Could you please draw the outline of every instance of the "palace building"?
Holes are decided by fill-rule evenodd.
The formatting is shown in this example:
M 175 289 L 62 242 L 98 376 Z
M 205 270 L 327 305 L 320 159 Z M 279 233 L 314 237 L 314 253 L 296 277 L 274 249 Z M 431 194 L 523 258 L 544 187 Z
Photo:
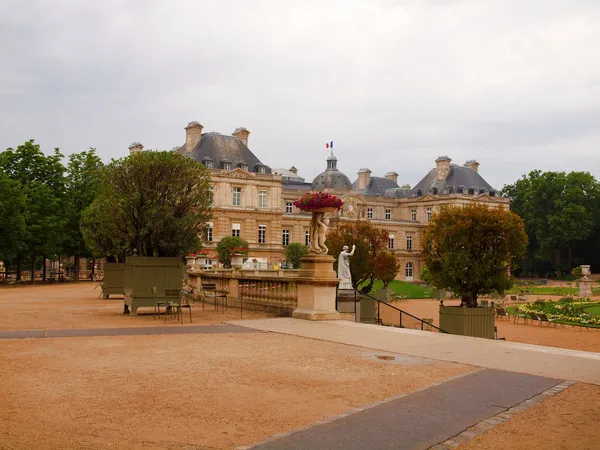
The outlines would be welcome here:
M 493 207 L 508 207 L 509 200 L 500 196 L 479 174 L 479 163 L 473 159 L 462 165 L 453 164 L 447 155 L 436 159 L 434 167 L 412 188 L 398 185 L 398 173 L 389 171 L 383 177 L 373 176 L 369 168 L 361 168 L 353 182 L 337 168 L 337 159 L 332 152 L 326 159 L 324 170 L 310 182 L 299 176 L 295 167 L 288 169 L 273 169 L 259 159 L 249 148 L 249 130 L 238 127 L 230 136 L 214 132 L 203 133 L 203 126 L 194 121 L 186 127 L 185 143 L 172 150 L 190 157 L 203 164 L 211 171 L 213 200 L 213 219 L 208 225 L 206 236 L 207 248 L 214 249 L 218 241 L 225 236 L 239 236 L 249 242 L 249 257 L 266 259 L 271 265 L 280 264 L 284 257 L 284 247 L 292 242 L 309 243 L 310 214 L 297 210 L 293 205 L 293 201 L 309 191 L 325 191 L 340 197 L 345 204 L 338 214 L 331 218 L 330 228 L 349 221 L 367 220 L 389 232 L 389 247 L 401 261 L 403 269 L 396 278 L 409 281 L 417 280 L 422 268 L 422 234 L 431 216 L 441 205 L 460 205 L 472 202 L 485 203 Z M 131 153 L 142 151 L 143 145 L 134 142 L 129 148 Z

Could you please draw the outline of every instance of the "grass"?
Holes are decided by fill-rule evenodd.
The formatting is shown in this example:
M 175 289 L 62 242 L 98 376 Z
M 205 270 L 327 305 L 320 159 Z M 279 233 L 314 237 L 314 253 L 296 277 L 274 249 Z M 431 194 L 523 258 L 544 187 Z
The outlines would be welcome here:
M 517 294 L 540 295 L 554 295 L 561 296 L 578 295 L 579 291 L 578 287 L 546 287 L 542 286 L 538 287 L 532 287 L 516 286 L 511 289 L 506 291 L 506 294 L 514 295 Z M 600 294 L 600 288 L 594 287 L 591 292 L 595 295 Z
M 432 290 L 412 283 L 396 280 L 394 280 L 389 283 L 388 287 L 396 294 L 405 294 L 410 299 L 417 299 L 432 298 Z M 373 286 L 372 293 L 376 293 L 378 289 L 379 289 L 383 286 L 383 282 L 376 280 Z
M 587 313 L 600 315 L 600 304 L 598 305 L 596 305 L 584 308 L 584 311 Z

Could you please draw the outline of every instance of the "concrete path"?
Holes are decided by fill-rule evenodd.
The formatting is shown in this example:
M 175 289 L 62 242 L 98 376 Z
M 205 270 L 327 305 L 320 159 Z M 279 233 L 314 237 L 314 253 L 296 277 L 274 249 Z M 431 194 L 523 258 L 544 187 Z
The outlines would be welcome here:
M 269 319 L 238 321 L 230 321 L 229 323 L 262 331 L 268 331 L 381 350 L 396 353 L 472 365 L 486 368 L 503 370 L 560 379 L 590 383 L 600 385 L 600 353 L 578 351 L 495 340 L 491 340 L 380 326 L 363 324 L 346 321 L 309 321 L 290 318 Z
M 195 326 L 153 327 L 110 328 L 94 329 L 70 329 L 48 330 L 32 330 L 0 331 L 0 339 L 49 338 L 74 337 L 107 336 L 129 336 L 138 335 L 181 334 L 224 333 L 237 333 L 260 332 L 258 330 L 232 325 L 199 325 Z
M 344 449 L 348 450 L 371 449 L 426 449 L 457 435 L 467 428 L 506 410 L 557 385 L 559 380 L 495 370 L 483 370 L 444 383 L 324 424 L 318 425 L 254 447 L 263 450 L 290 449 Z

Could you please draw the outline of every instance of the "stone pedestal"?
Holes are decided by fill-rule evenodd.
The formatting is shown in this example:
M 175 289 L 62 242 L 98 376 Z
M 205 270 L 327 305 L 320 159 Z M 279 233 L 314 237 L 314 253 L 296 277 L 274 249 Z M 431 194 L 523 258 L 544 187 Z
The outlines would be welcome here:
M 335 310 L 336 288 L 338 281 L 339 281 L 333 268 L 334 258 L 329 255 L 309 255 L 301 259 L 302 263 L 302 269 L 299 275 L 296 279 L 298 294 L 298 308 L 291 314 L 295 318 L 309 320 L 340 320 L 342 316 Z
M 592 295 L 592 280 L 587 279 L 586 275 L 579 280 L 579 297 L 591 297 Z

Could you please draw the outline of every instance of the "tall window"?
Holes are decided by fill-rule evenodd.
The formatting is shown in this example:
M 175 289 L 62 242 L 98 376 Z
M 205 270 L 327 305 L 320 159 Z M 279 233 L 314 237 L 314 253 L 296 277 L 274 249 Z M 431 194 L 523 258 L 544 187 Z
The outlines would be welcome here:
M 241 188 L 239 187 L 234 187 L 232 191 L 232 205 L 235 206 L 240 206 L 241 204 Z
M 411 219 L 412 221 L 416 221 L 417 219 L 417 210 L 415 209 L 411 209 L 410 213 L 411 215 Z
M 388 240 L 388 247 L 391 251 L 392 250 L 394 249 L 394 239 L 396 237 L 392 234 L 390 234 Z
M 263 166 L 259 166 L 258 171 L 258 173 L 263 174 L 267 173 L 266 172 L 266 168 Z
M 265 244 L 266 242 L 266 225 L 259 225 L 258 232 L 258 243 L 261 244 Z
M 367 208 L 367 218 L 369 219 L 373 219 L 373 209 L 371 208 Z
M 207 222 L 206 233 L 206 241 L 208 242 L 212 242 L 213 240 L 213 224 L 214 223 L 210 222 L 208 224 Z
M 211 169 L 213 168 L 213 161 L 207 160 L 205 160 L 204 163 L 205 167 Z
M 232 236 L 235 237 L 240 237 L 241 232 L 241 228 L 240 224 L 234 224 L 236 223 L 232 224 Z
M 293 202 L 286 202 L 286 206 L 285 208 L 286 214 L 292 214 L 293 212 Z
M 265 190 L 260 190 L 259 193 L 259 208 L 266 208 L 267 206 L 267 191 Z
M 290 236 L 290 230 L 288 229 L 284 229 L 282 232 L 282 244 L 283 246 L 287 246 L 289 244 Z
M 412 250 L 412 242 L 413 238 L 412 235 L 408 235 L 407 238 L 407 250 Z
M 385 212 L 385 219 L 387 220 L 391 220 L 391 209 L 386 209 Z
M 426 209 L 426 215 L 427 221 L 428 223 L 431 219 L 432 213 L 432 208 L 430 207 Z
M 310 233 L 307 229 L 307 231 L 305 231 L 305 244 L 308 248 L 310 245 Z
M 214 186 L 210 185 L 212 186 L 209 186 L 210 198 L 210 204 L 213 205 L 214 203 Z
M 231 170 L 231 163 L 229 162 L 225 162 L 221 163 L 223 164 L 223 170 Z
M 410 281 L 411 280 L 413 279 L 413 264 L 409 262 L 406 265 L 405 271 L 406 279 Z

